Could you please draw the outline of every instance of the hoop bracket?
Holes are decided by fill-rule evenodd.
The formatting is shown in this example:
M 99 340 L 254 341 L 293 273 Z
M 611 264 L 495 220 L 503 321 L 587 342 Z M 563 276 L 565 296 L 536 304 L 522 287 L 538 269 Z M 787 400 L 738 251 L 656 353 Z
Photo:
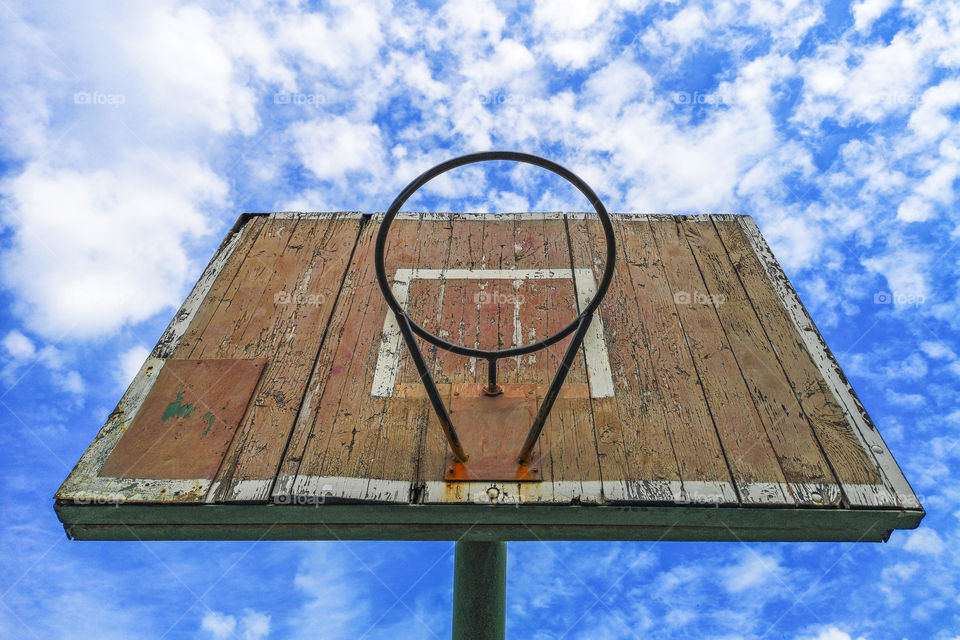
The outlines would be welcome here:
M 453 158 L 426 171 L 405 187 L 392 203 L 385 214 L 376 238 L 374 256 L 377 281 L 388 306 L 395 316 L 402 336 L 407 346 L 451 450 L 454 463 L 464 463 L 468 456 L 416 341 L 417 336 L 438 347 L 456 354 L 483 359 L 488 362 L 488 380 L 480 397 L 494 404 L 504 391 L 497 382 L 497 361 L 502 358 L 516 357 L 546 348 L 573 334 L 557 372 L 549 387 L 517 456 L 511 464 L 519 465 L 519 469 L 533 469 L 530 464 L 534 449 L 567 375 L 583 342 L 595 312 L 606 293 L 613 278 L 616 252 L 613 227 L 608 213 L 597 195 L 581 178 L 565 167 L 539 156 L 515 151 L 487 151 Z M 541 167 L 567 180 L 582 193 L 596 210 L 603 229 L 606 243 L 606 260 L 603 274 L 595 296 L 572 322 L 556 333 L 540 341 L 500 350 L 485 350 L 451 343 L 425 330 L 412 319 L 393 294 L 386 276 L 384 252 L 389 229 L 403 204 L 422 186 L 437 176 L 464 165 L 497 160 L 512 161 Z M 519 471 L 521 475 L 532 476 L 512 479 L 534 479 L 531 472 Z

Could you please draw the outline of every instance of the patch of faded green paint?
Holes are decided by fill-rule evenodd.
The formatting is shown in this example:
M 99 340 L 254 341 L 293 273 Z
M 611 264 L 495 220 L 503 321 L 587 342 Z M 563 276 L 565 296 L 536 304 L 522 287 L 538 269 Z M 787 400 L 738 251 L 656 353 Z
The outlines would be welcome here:
M 162 421 L 165 421 L 170 418 L 177 417 L 188 418 L 193 409 L 193 404 L 182 404 L 183 392 L 177 394 L 176 400 L 170 403 L 164 412 L 162 417 Z
M 208 411 L 202 418 L 204 420 L 210 420 L 206 429 L 201 435 L 201 437 L 205 436 L 209 432 L 212 427 L 214 423 L 215 417 L 212 413 Z

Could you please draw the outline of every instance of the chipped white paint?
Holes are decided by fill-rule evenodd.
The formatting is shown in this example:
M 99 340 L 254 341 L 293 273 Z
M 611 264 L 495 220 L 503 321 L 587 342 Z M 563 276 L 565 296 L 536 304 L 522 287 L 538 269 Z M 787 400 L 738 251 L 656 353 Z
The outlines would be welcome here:
M 698 504 L 702 503 L 709 504 L 734 504 L 738 502 L 736 490 L 731 482 L 721 481 L 694 481 L 682 480 L 681 498 L 682 502 Z
M 323 476 L 307 475 L 300 476 L 288 475 L 280 475 L 273 493 L 273 502 L 280 504 L 322 504 L 329 500 L 359 500 L 389 503 L 410 503 L 412 487 L 411 481 L 358 477 Z
M 446 222 L 451 221 L 464 222 L 490 222 L 519 220 L 526 221 L 562 220 L 565 215 L 561 212 L 504 213 L 437 213 L 399 212 L 393 220 L 409 220 L 435 222 Z M 385 213 L 375 213 L 373 218 L 381 221 Z
M 576 285 L 579 307 L 583 308 L 596 293 L 597 285 L 590 269 L 431 269 L 401 268 L 396 271 L 392 291 L 401 307 L 406 309 L 411 284 L 415 279 L 446 280 L 512 280 L 516 288 L 525 280 L 554 279 L 573 279 Z M 392 397 L 399 367 L 402 338 L 398 324 L 393 312 L 388 309 L 385 316 L 380 348 L 371 393 L 372 397 Z M 592 395 L 597 398 L 614 396 L 614 388 L 602 323 L 599 313 L 595 313 L 583 344 L 587 362 L 587 370 Z M 514 298 L 514 340 L 517 345 L 522 338 L 519 316 L 519 299 Z
M 207 266 L 181 307 L 158 342 L 151 354 L 153 358 L 167 358 L 172 355 L 190 325 L 217 277 L 233 253 L 240 240 L 246 225 L 221 246 L 221 247 Z
M 604 499 L 610 502 L 634 503 L 639 502 L 656 502 L 686 504 L 739 504 L 737 493 L 732 483 L 721 481 L 639 481 L 608 480 L 603 482 Z
M 598 504 L 603 502 L 601 481 L 510 482 L 488 481 L 447 483 L 443 481 L 429 481 L 424 484 L 422 503 L 427 504 L 473 503 L 518 506 L 525 504 L 569 504 L 574 501 L 583 504 Z M 496 489 L 495 499 L 491 499 L 490 489 Z
M 374 397 L 392 397 L 400 359 L 400 352 L 402 340 L 398 322 L 393 311 L 388 308 L 385 315 L 384 325 L 381 335 L 381 344 L 377 362 L 371 394 Z M 408 303 L 410 281 L 397 279 L 392 288 L 392 292 L 398 303 L 405 309 Z
M 885 481 L 885 485 L 842 484 L 843 490 L 851 504 L 857 506 L 893 506 L 899 504 L 902 508 L 917 509 L 921 506 L 908 482 L 887 448 L 880 435 L 866 416 L 866 412 L 842 372 L 839 366 L 770 249 L 752 218 L 744 216 L 736 218 L 744 232 L 796 329 L 813 361 L 830 388 L 837 403 L 841 408 L 849 423 L 853 425 L 853 431 L 868 457 L 874 461 Z M 882 448 L 879 452 L 875 450 L 876 445 Z
M 361 212 L 272 212 L 266 216 L 271 219 L 290 219 L 294 220 L 303 219 L 332 219 L 334 218 L 347 220 L 354 219 L 359 219 L 366 215 Z
M 233 481 L 229 488 L 229 492 L 225 495 L 221 495 L 220 490 L 222 485 L 219 480 L 213 483 L 206 499 L 207 502 L 263 502 L 269 497 L 272 484 L 272 479 L 245 479 Z
M 595 312 L 584 340 L 584 346 L 592 398 L 614 397 L 614 387 L 604 335 L 602 320 L 599 313 Z M 579 308 L 581 312 L 597 294 L 597 285 L 591 271 L 587 269 L 574 269 L 575 281 Z

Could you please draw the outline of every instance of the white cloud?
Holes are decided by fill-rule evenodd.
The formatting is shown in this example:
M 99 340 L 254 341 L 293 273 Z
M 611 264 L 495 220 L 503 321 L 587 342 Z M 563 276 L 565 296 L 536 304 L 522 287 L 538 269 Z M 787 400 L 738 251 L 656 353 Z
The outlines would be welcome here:
M 0 378 L 7 387 L 6 392 L 11 390 L 18 384 L 39 364 L 39 371 L 45 371 L 54 387 L 78 397 L 85 393 L 85 385 L 82 377 L 77 371 L 70 368 L 65 361 L 64 354 L 51 344 L 38 350 L 33 341 L 17 329 L 9 331 L 0 343 L 8 356 L 0 367 Z
M 726 590 L 735 593 L 762 586 L 774 581 L 778 583 L 784 571 L 779 559 L 772 556 L 749 551 L 739 553 L 740 559 L 737 564 L 727 566 L 720 570 L 720 578 Z
M 163 5 L 150 5 L 150 9 L 138 14 L 113 32 L 117 43 L 116 52 L 124 67 L 137 70 L 136 77 L 150 80 L 139 85 L 140 95 L 129 95 L 129 101 L 145 100 L 159 116 L 181 122 L 190 121 L 205 125 L 216 132 L 225 133 L 237 129 L 246 134 L 253 133 L 260 126 L 255 107 L 256 96 L 253 90 L 238 80 L 234 60 L 218 40 L 218 25 L 207 11 L 195 6 L 171 8 Z
M 15 310 L 33 331 L 52 338 L 100 336 L 179 304 L 188 275 L 194 272 L 185 247 L 210 231 L 201 203 L 222 203 L 227 186 L 206 167 L 188 159 L 149 154 L 129 158 L 119 169 L 75 170 L 34 163 L 0 186 L 9 203 L 3 219 L 13 230 L 12 248 L 2 256 L 3 283 L 18 293 Z
M 909 126 L 911 130 L 923 139 L 929 140 L 938 138 L 952 127 L 951 121 L 946 112 L 960 104 L 960 80 L 950 79 L 924 90 L 920 98 L 918 107 L 914 110 L 909 119 Z
M 885 12 L 894 4 L 894 0 L 863 0 L 852 6 L 852 12 L 854 16 L 854 23 L 857 30 L 864 31 L 868 29 L 876 19 L 880 17 Z
M 645 32 L 641 40 L 646 47 L 662 51 L 665 47 L 679 45 L 683 48 L 693 47 L 705 34 L 707 30 L 707 17 L 699 7 L 690 6 L 682 9 L 670 18 L 658 21 Z
M 912 393 L 901 393 L 893 389 L 887 389 L 887 401 L 897 406 L 912 409 L 916 409 L 923 406 L 927 400 L 923 395 Z
M 853 636 L 846 632 L 835 626 L 824 626 L 814 635 L 808 635 L 798 636 L 796 640 L 854 640 Z M 867 640 L 862 636 L 858 636 L 855 640 Z
M 893 294 L 892 301 L 895 306 L 909 306 L 924 302 L 929 298 L 930 294 L 926 271 L 926 267 L 930 260 L 929 254 L 907 249 L 897 249 L 885 255 L 861 260 L 870 271 L 883 275 L 889 286 L 889 292 Z
M 303 11 L 298 7 L 282 15 L 277 24 L 274 45 L 308 63 L 321 65 L 326 70 L 338 76 L 348 77 L 353 70 L 375 62 L 384 39 L 381 26 L 381 13 L 373 2 L 347 1 L 341 0 L 332 3 L 330 14 Z
M 243 640 L 261 640 L 269 635 L 271 617 L 263 613 L 251 610 L 245 610 L 241 623 L 241 627 L 243 630 Z
M 341 181 L 348 174 L 354 172 L 370 174 L 378 174 L 381 169 L 381 163 L 385 153 L 382 146 L 380 130 L 376 124 L 356 123 L 339 116 L 334 118 L 298 123 L 290 127 L 290 134 L 294 141 L 294 145 L 302 164 L 321 180 Z
M 240 639 L 245 640 L 262 640 L 269 635 L 271 626 L 271 617 L 267 614 L 249 609 L 244 609 L 239 625 L 235 616 L 211 610 L 207 611 L 201 622 L 201 630 L 209 633 L 208 637 L 212 640 Z
M 938 341 L 923 341 L 920 345 L 921 348 L 926 355 L 934 359 L 941 359 L 954 360 L 956 355 L 951 348 L 942 342 Z
M 945 544 L 938 534 L 934 529 L 926 528 L 920 528 L 910 533 L 904 546 L 905 550 L 917 553 L 935 555 L 940 554 L 945 548 Z
M 566 0 L 537 0 L 533 13 L 533 20 L 536 25 L 545 29 L 562 32 L 578 31 L 589 28 L 599 17 L 604 8 L 605 2 L 570 2 Z
M 53 379 L 55 385 L 62 390 L 78 396 L 83 394 L 85 390 L 85 385 L 83 379 L 77 371 L 71 371 L 62 372 L 55 372 Z
M 116 367 L 116 379 L 118 383 L 122 388 L 126 388 L 134 378 L 150 353 L 150 350 L 141 345 L 137 345 L 130 348 L 120 354 Z
M 201 626 L 202 630 L 209 632 L 211 636 L 214 640 L 224 640 L 233 636 L 236 626 L 236 619 L 232 616 L 223 614 L 213 611 L 209 611 L 203 617 Z
M 9 356 L 16 360 L 25 360 L 34 357 L 36 349 L 32 341 L 18 330 L 11 330 L 3 339 L 2 343 Z

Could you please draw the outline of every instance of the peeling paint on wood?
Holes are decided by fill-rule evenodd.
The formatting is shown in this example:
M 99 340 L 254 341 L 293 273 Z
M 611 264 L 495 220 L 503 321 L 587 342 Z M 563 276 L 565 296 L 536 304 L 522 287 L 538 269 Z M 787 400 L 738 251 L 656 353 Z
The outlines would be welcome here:
M 144 536 L 320 538 L 334 530 L 343 538 L 445 539 L 462 534 L 483 539 L 580 538 L 643 539 L 885 539 L 893 528 L 914 527 L 924 515 L 919 503 L 750 218 L 730 215 L 617 214 L 618 263 L 614 282 L 542 434 L 542 482 L 444 482 L 445 445 L 432 409 L 376 286 L 371 255 L 380 214 L 283 212 L 243 216 L 221 247 L 99 434 L 57 493 L 57 511 L 76 537 L 124 537 L 120 517 Z M 541 339 L 569 323 L 592 296 L 602 267 L 602 236 L 594 214 L 403 214 L 392 229 L 387 254 L 396 292 L 423 327 L 454 342 L 492 348 Z M 240 427 L 215 477 L 151 478 L 101 475 L 170 359 L 258 358 L 268 361 Z M 541 401 L 566 342 L 549 349 L 499 363 L 502 383 L 532 385 Z M 423 352 L 445 397 L 455 384 L 484 382 L 487 364 L 430 348 Z M 217 412 L 175 392 L 162 400 L 163 424 L 191 420 L 200 442 L 215 435 Z M 208 503 L 180 511 L 155 511 L 176 502 Z M 517 448 L 529 425 L 517 425 Z

